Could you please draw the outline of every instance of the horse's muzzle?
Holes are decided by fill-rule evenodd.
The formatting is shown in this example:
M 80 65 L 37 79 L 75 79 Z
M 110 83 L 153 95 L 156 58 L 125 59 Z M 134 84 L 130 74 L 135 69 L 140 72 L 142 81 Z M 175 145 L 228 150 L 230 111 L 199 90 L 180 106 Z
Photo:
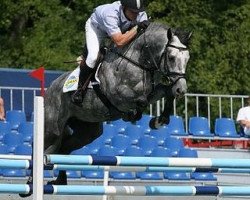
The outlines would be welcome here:
M 176 98 L 180 98 L 181 97 L 187 92 L 187 87 L 186 80 L 185 78 L 182 78 L 178 79 L 178 81 L 176 81 L 172 88 L 172 92 L 174 97 Z

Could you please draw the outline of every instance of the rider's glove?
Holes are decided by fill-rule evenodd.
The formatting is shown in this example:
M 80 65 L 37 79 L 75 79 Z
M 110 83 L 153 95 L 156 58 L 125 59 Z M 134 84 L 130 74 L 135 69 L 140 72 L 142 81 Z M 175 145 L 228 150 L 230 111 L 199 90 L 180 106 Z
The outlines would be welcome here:
M 143 20 L 145 21 L 139 22 L 137 23 L 139 31 L 140 30 L 144 30 L 149 26 L 150 22 L 147 20 Z

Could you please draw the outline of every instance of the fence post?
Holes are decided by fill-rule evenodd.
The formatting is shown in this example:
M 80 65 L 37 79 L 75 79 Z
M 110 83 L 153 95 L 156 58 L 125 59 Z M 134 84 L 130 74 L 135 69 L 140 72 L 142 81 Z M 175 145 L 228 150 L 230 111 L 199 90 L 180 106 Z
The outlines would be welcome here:
M 34 97 L 34 132 L 33 153 L 33 200 L 43 200 L 43 176 L 44 156 L 44 101 L 43 97 Z

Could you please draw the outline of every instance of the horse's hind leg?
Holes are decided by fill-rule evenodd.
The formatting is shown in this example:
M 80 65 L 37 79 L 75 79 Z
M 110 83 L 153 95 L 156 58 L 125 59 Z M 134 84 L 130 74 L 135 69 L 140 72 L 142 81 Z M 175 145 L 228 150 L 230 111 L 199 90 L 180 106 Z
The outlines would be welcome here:
M 69 154 L 73 151 L 82 147 L 90 143 L 102 134 L 102 123 L 99 123 L 83 122 L 79 120 L 75 119 L 70 119 L 68 123 L 68 124 L 73 131 L 73 133 L 74 134 L 63 137 L 62 142 L 61 149 L 60 147 L 59 154 L 65 155 Z M 60 170 L 57 179 L 53 181 L 49 182 L 49 184 L 60 185 L 66 185 L 67 183 L 67 178 L 66 171 L 64 170 Z

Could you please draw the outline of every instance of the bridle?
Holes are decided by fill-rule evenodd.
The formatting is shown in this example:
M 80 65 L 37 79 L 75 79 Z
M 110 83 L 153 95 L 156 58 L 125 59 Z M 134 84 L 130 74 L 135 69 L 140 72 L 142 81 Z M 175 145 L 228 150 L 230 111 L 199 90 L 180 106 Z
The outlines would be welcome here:
M 172 72 L 169 70 L 169 67 L 167 67 L 167 73 L 162 75 L 168 78 L 171 86 L 175 85 L 175 83 L 179 81 L 181 79 L 186 79 L 186 73 Z M 160 59 L 160 64 L 161 62 L 163 58 L 162 59 L 163 55 L 165 57 L 163 61 L 163 66 L 168 65 L 167 61 L 166 61 L 167 59 L 166 58 L 168 54 L 167 53 L 167 48 L 169 47 L 177 49 L 181 52 L 184 51 L 188 51 L 188 48 L 184 47 L 180 47 L 170 44 L 169 40 L 165 47 L 164 51 Z
M 123 54 L 113 49 L 109 49 L 110 51 L 114 53 L 133 64 L 134 65 L 142 69 L 143 70 L 150 72 L 151 78 L 151 83 L 154 89 L 154 75 L 155 71 L 161 71 L 160 68 L 162 61 L 164 66 L 167 65 L 167 48 L 169 47 L 177 49 L 180 51 L 188 51 L 188 48 L 180 47 L 170 44 L 170 40 L 165 46 L 163 52 L 161 55 L 158 64 L 154 57 L 146 40 L 146 32 L 147 31 L 143 30 L 142 31 L 138 33 L 137 37 L 131 42 L 129 48 L 128 46 L 128 51 L 132 45 L 136 40 L 143 32 L 144 34 L 144 41 L 145 47 L 149 55 L 149 59 L 146 59 L 146 66 L 145 66 L 134 60 L 126 56 L 127 51 Z M 172 72 L 169 69 L 169 67 L 167 67 L 167 71 L 164 75 L 169 81 L 171 86 L 175 85 L 178 80 L 182 79 L 186 79 L 186 73 Z M 154 67 L 146 67 L 150 65 L 150 66 L 154 65 L 152 66 Z

